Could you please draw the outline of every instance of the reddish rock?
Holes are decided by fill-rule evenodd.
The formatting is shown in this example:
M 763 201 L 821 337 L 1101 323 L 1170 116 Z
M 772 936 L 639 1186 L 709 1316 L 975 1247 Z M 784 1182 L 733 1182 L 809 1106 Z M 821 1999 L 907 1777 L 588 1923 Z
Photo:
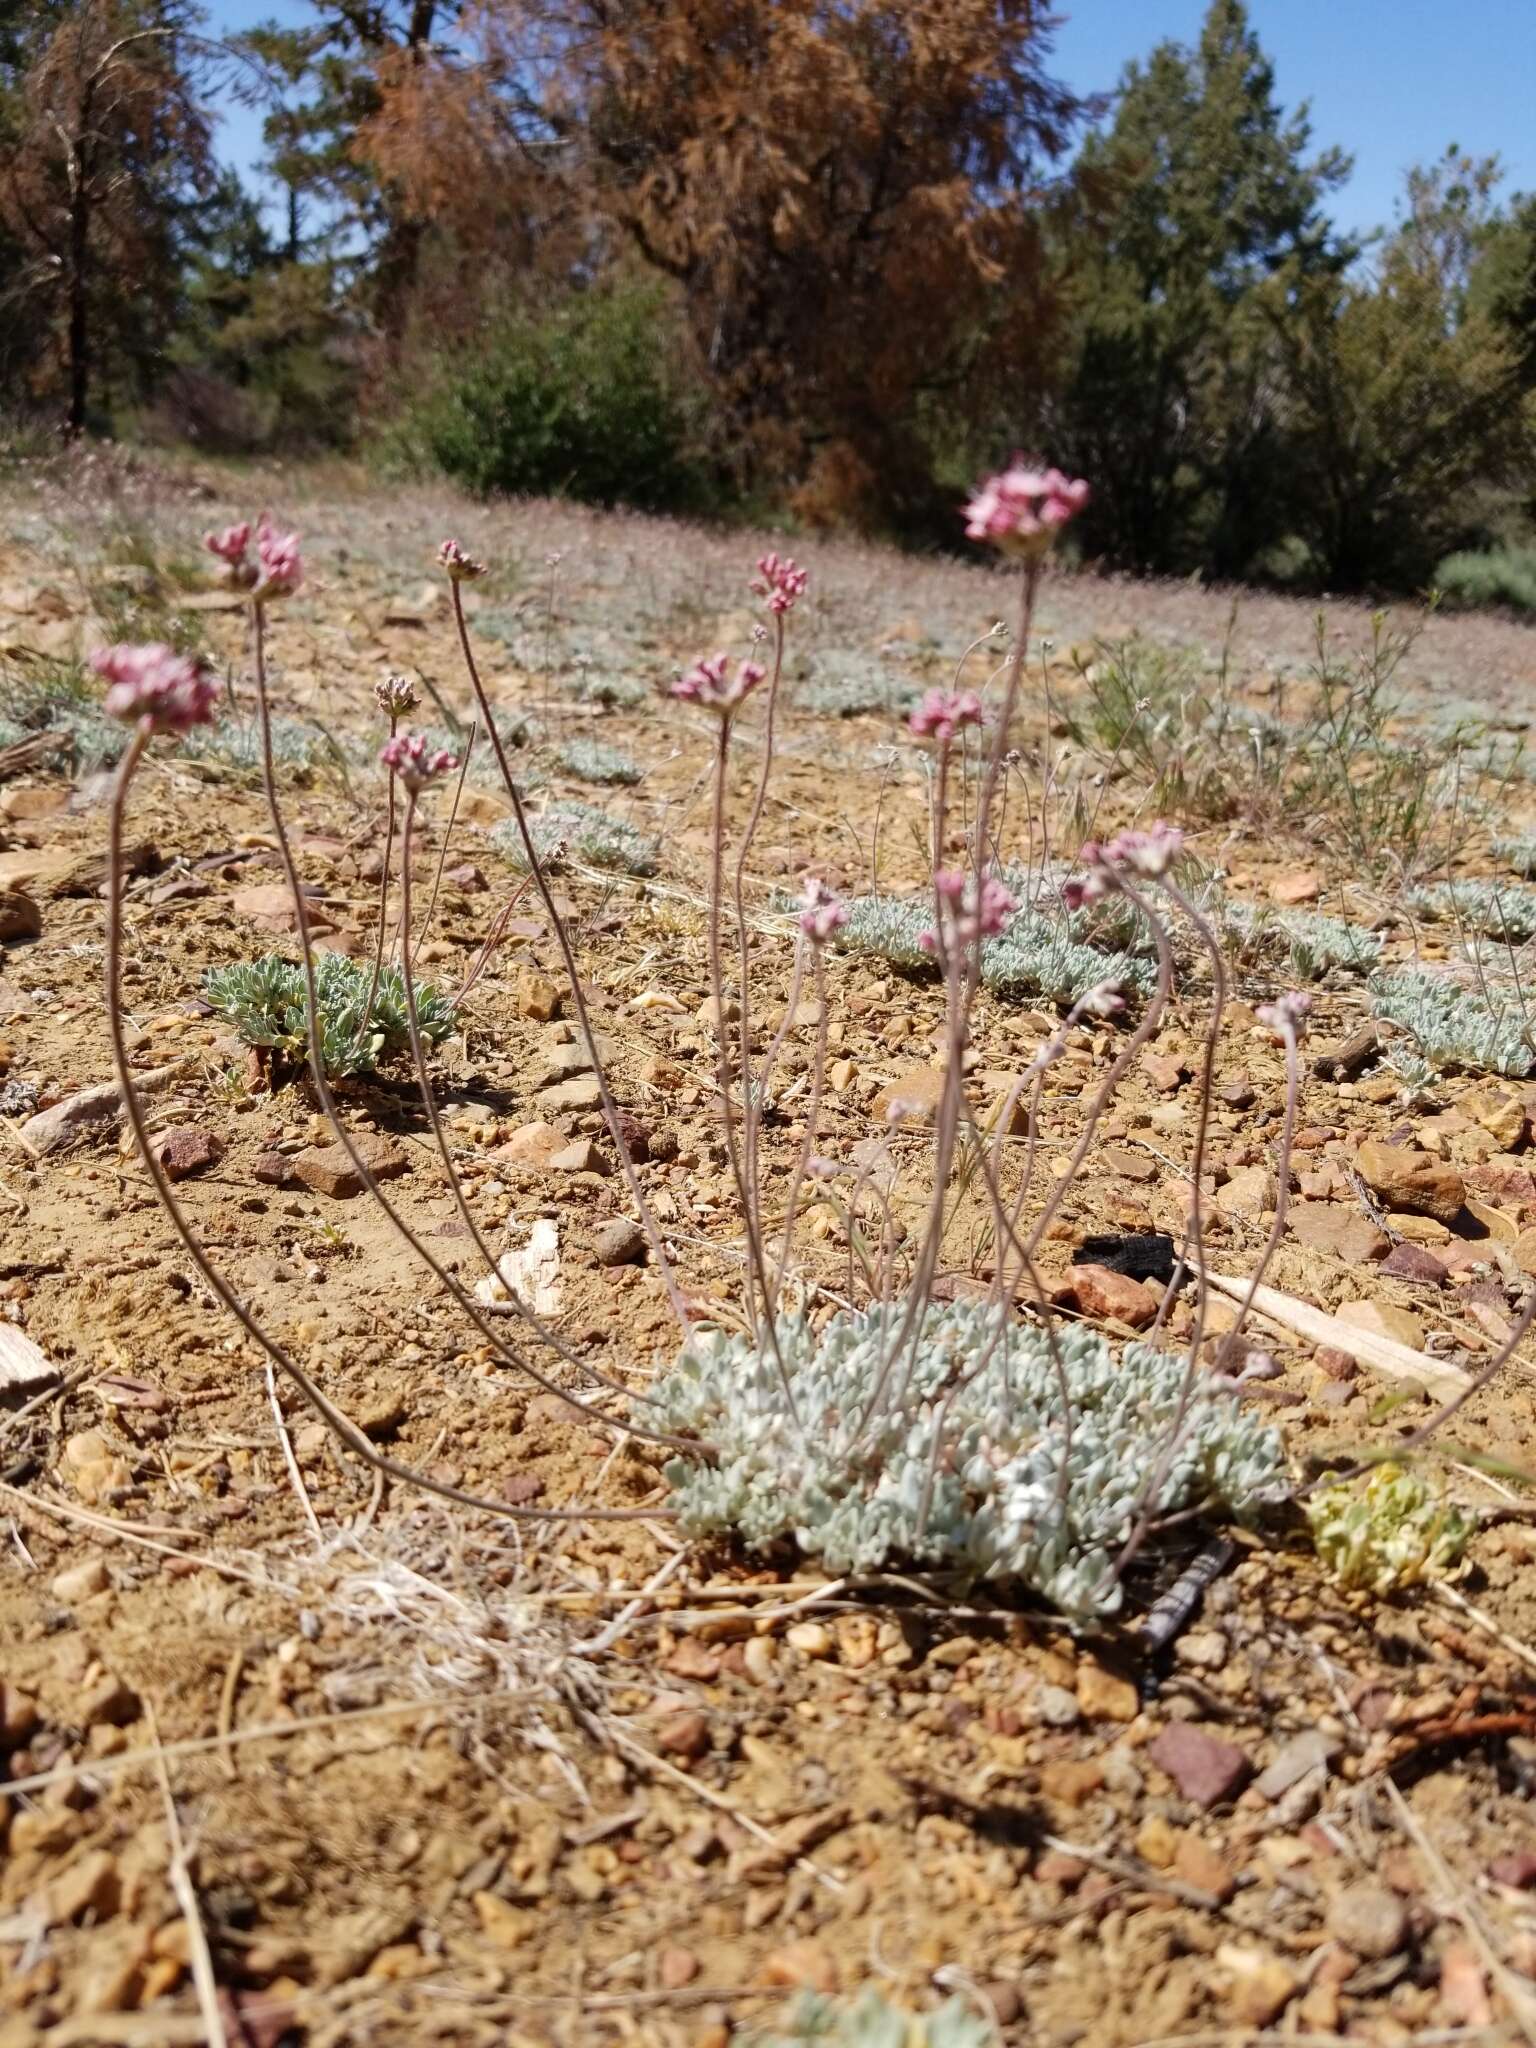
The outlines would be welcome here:
M 1325 879 L 1318 870 L 1300 870 L 1281 875 L 1272 882 L 1269 892 L 1272 902 L 1280 906 L 1293 907 L 1316 901 L 1322 894 Z
M 280 1187 L 289 1185 L 293 1177 L 291 1162 L 287 1156 L 274 1150 L 266 1150 L 258 1154 L 252 1166 L 252 1178 L 261 1183 Z
M 1315 1352 L 1313 1361 L 1329 1380 L 1342 1383 L 1352 1382 L 1357 1376 L 1359 1369 L 1358 1362 L 1352 1354 L 1332 1345 L 1320 1345 Z
M 19 891 L 0 889 L 0 942 L 35 939 L 40 935 L 42 927 L 41 910 L 33 898 Z
M 1176 1056 L 1147 1052 L 1142 1057 L 1142 1069 L 1151 1085 L 1162 1092 L 1171 1093 L 1178 1088 L 1186 1073 L 1185 1063 Z
M 808 1990 L 831 1996 L 838 1990 L 840 1981 L 836 1962 L 828 1950 L 817 1942 L 804 1939 L 772 1953 L 764 1960 L 759 1980 L 766 1985 Z
M 292 896 L 287 883 L 251 885 L 235 891 L 230 898 L 230 907 L 235 914 L 246 918 L 267 929 L 279 932 L 297 931 L 297 918 Z M 306 921 L 311 932 L 332 931 L 336 922 L 326 912 L 320 892 L 306 885 L 304 892 Z
M 720 1669 L 720 1656 L 692 1636 L 684 1636 L 664 1661 L 664 1669 L 672 1676 L 707 1683 L 718 1677 Z
M 1448 1269 L 1442 1260 L 1423 1247 L 1405 1239 L 1396 1244 L 1379 1269 L 1385 1274 L 1418 1284 L 1442 1286 L 1448 1278 Z
M 224 1144 L 214 1134 L 196 1127 L 187 1126 L 169 1129 L 158 1134 L 153 1141 L 154 1155 L 169 1180 L 177 1182 L 216 1163 L 223 1156 Z
M 1206 1809 L 1234 1798 L 1251 1776 L 1253 1765 L 1240 1747 L 1192 1723 L 1174 1722 L 1160 1732 L 1148 1746 L 1147 1756 L 1172 1778 L 1182 1795 L 1198 1806 Z
M 1425 1152 L 1368 1139 L 1359 1149 L 1355 1163 L 1364 1180 L 1388 1209 L 1430 1216 L 1449 1226 L 1465 1207 L 1466 1189 L 1459 1171 Z
M 311 1147 L 296 1156 L 292 1163 L 293 1176 L 312 1191 L 334 1198 L 351 1198 L 363 1192 L 365 1181 L 340 1142 L 322 1147 Z M 389 1180 L 407 1171 L 408 1159 L 399 1146 L 377 1133 L 358 1133 L 353 1139 L 355 1149 L 375 1180 Z
M 1536 1850 L 1518 1850 L 1501 1855 L 1488 1866 L 1487 1875 L 1496 1883 L 1523 1890 L 1536 1889 Z
M 1073 1267 L 1069 1276 L 1050 1291 L 1055 1303 L 1096 1319 L 1115 1319 L 1136 1330 L 1150 1326 L 1156 1315 L 1161 1295 L 1146 1284 L 1096 1264 L 1086 1264 Z
M 1287 1210 L 1287 1231 L 1311 1249 L 1336 1255 L 1350 1265 L 1363 1265 L 1383 1258 L 1390 1249 L 1390 1241 L 1375 1225 L 1354 1209 L 1323 1202 L 1296 1201 Z
M 447 871 L 445 878 L 449 884 L 464 893 L 482 893 L 490 886 L 479 868 L 471 863 L 464 863 Z
M 689 1760 L 696 1760 L 705 1754 L 709 1747 L 709 1729 L 706 1717 L 698 1711 L 686 1710 L 669 1716 L 658 1729 L 655 1739 L 657 1749 L 667 1754 Z

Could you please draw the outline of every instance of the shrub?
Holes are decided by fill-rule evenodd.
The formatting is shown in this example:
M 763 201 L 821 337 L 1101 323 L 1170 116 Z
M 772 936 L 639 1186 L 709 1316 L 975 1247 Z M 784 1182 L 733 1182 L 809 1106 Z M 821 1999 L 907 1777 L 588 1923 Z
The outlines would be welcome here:
M 1146 996 L 1155 982 L 1149 961 L 1123 948 L 1107 951 L 1079 935 L 1092 925 L 1092 915 L 1049 914 L 1026 906 L 1015 914 L 1001 935 L 983 944 L 980 975 L 984 986 L 1009 999 L 1043 998 L 1068 1009 L 1091 989 L 1105 982 L 1119 983 L 1127 992 Z M 876 954 L 904 973 L 934 973 L 934 962 L 918 941 L 935 921 L 932 898 L 871 895 L 850 900 L 838 941 L 847 951 Z M 1119 904 L 1102 906 L 1111 919 L 1119 913 Z
M 1446 604 L 1462 607 L 1503 605 L 1520 610 L 1536 611 L 1536 547 L 1506 545 L 1487 551 L 1461 551 L 1443 558 L 1435 574 L 1435 585 Z
M 639 782 L 642 775 L 638 765 L 619 749 L 591 739 L 576 739 L 563 745 L 557 755 L 558 763 L 565 771 L 581 780 L 603 785 L 629 786 Z
M 566 496 L 604 504 L 624 503 L 655 511 L 698 509 L 707 499 L 704 472 L 690 451 L 691 413 L 673 369 L 661 294 L 651 288 L 627 287 L 575 293 L 552 310 L 507 316 L 472 350 L 441 366 L 419 407 L 405 419 L 404 435 L 432 464 L 474 491 Z
M 1405 898 L 1411 911 L 1432 921 L 1464 924 L 1476 933 L 1521 943 L 1536 935 L 1536 891 L 1474 880 L 1442 883 L 1410 889 Z
M 1284 961 L 1295 979 L 1314 982 L 1336 968 L 1370 973 L 1378 966 L 1383 943 L 1377 933 L 1325 914 L 1298 910 L 1276 910 L 1228 901 L 1220 907 L 1220 920 L 1224 935 L 1236 941 L 1239 951 L 1256 960 Z
M 1439 1067 L 1451 1066 L 1515 1077 L 1527 1076 L 1536 1062 L 1512 990 L 1510 1007 L 1494 1009 L 1486 996 L 1461 987 L 1446 976 L 1410 970 L 1376 977 L 1369 984 L 1373 1013 L 1404 1026 L 1412 1035 L 1422 1056 Z
M 957 1997 L 930 2013 L 917 2015 L 891 2004 L 881 1993 L 869 1988 L 854 2001 L 838 2001 L 816 1994 L 807 1994 L 795 2003 L 784 2031 L 749 2036 L 750 2048 L 802 2048 L 802 2044 L 824 2043 L 826 2048 L 989 2048 L 994 2037 L 992 2028 L 967 2010 Z
M 1132 1526 L 1175 1421 L 1187 1378 L 1185 1358 L 1131 1342 L 1116 1356 L 1101 1336 L 1081 1326 L 1056 1332 L 1059 1373 L 1046 1337 L 984 1301 L 924 1306 L 892 1377 L 911 1367 L 911 1381 L 874 1422 L 863 1421 L 908 1308 L 901 1300 L 835 1316 L 818 1332 L 798 1315 L 777 1322 L 778 1351 L 802 1426 L 787 1411 L 776 1358 L 745 1335 L 705 1332 L 693 1336 L 655 1392 L 665 1426 L 706 1439 L 719 1453 L 712 1466 L 677 1458 L 665 1468 L 685 1534 L 735 1533 L 756 1550 L 790 1537 L 834 1572 L 878 1570 L 893 1557 L 940 1566 L 974 1578 L 1016 1580 L 1079 1620 L 1118 1609 L 1122 1588 L 1110 1569 Z M 1153 1510 L 1164 1515 L 1199 1503 L 1251 1518 L 1284 1474 L 1280 1436 L 1204 1374 L 1197 1378 Z M 1064 1427 L 1063 1391 L 1070 1400 L 1070 1428 Z M 926 1521 L 922 1502 L 934 1473 Z
M 322 951 L 313 958 L 319 1011 L 321 1050 L 327 1074 L 335 1079 L 373 1070 L 382 1057 L 409 1049 L 410 1038 L 403 977 L 398 967 L 386 966 L 380 976 L 370 1013 L 366 1008 L 373 977 L 371 964 Z M 290 1060 L 305 1060 L 308 1046 L 308 1002 L 303 970 L 298 963 L 271 954 L 210 971 L 203 982 L 206 1000 L 232 1023 L 245 1044 L 272 1049 Z M 454 1029 L 457 1015 L 451 1002 L 428 984 L 414 984 L 422 1041 L 435 1045 Z
M 530 823 L 530 832 L 541 864 L 555 861 L 561 849 L 592 866 L 640 877 L 652 876 L 658 871 L 660 839 L 593 806 L 573 800 L 548 809 Z M 492 840 L 515 868 L 527 870 L 526 851 L 514 820 L 497 826 Z
M 1445 1575 L 1458 1564 L 1476 1527 L 1433 1480 L 1418 1471 L 1383 1462 L 1361 1482 L 1325 1485 L 1305 1502 L 1318 1555 L 1342 1586 L 1363 1588 L 1382 1595 Z

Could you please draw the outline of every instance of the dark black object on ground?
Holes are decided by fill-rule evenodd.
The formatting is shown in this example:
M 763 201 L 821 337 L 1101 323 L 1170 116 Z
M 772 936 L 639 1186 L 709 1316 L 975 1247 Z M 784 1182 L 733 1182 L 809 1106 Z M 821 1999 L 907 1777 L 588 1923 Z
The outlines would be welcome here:
M 1073 1265 L 1094 1264 L 1138 1280 L 1153 1280 L 1166 1285 L 1172 1278 L 1175 1261 L 1174 1238 L 1162 1232 L 1128 1233 L 1089 1236 L 1072 1254 Z

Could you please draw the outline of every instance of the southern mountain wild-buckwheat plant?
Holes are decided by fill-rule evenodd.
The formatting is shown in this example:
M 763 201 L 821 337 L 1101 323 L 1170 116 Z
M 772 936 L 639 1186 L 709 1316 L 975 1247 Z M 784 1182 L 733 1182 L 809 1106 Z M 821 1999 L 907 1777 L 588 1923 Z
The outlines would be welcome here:
M 907 1335 L 903 1303 L 835 1314 L 818 1332 L 800 1315 L 778 1321 L 774 1349 L 744 1336 L 705 1331 L 691 1340 L 656 1392 L 666 1426 L 712 1444 L 716 1462 L 676 1461 L 667 1467 L 684 1532 L 705 1537 L 733 1531 L 758 1550 L 790 1538 L 836 1573 L 875 1571 L 895 1561 L 918 1561 L 965 1579 L 1015 1581 L 1077 1620 L 1116 1611 L 1122 1594 L 1112 1566 L 1141 1512 L 1169 1515 L 1198 1504 L 1251 1520 L 1284 1489 L 1284 1456 L 1278 1432 L 1207 1377 L 1185 1398 L 1185 1360 L 1137 1342 L 1115 1351 L 1098 1333 L 1077 1326 L 1047 1334 L 1023 1326 L 1004 1305 L 963 1300 L 927 1306 Z M 879 1389 L 894 1350 L 907 1348 L 901 1399 L 883 1403 Z M 1176 1452 L 1150 1497 L 1145 1485 L 1184 1401 Z
M 339 1079 L 374 1070 L 383 1058 L 410 1051 L 410 1036 L 403 975 L 399 966 L 386 965 L 375 980 L 368 965 L 327 950 L 314 957 L 314 979 L 319 1006 L 318 1029 L 326 1074 Z M 303 1061 L 309 1042 L 309 1008 L 305 975 L 298 963 L 270 954 L 209 971 L 202 986 L 205 998 L 217 1012 L 229 1020 L 244 1044 L 273 1050 L 288 1060 Z M 426 1044 L 437 1045 L 455 1029 L 458 1016 L 451 1001 L 429 984 L 418 984 L 415 991 L 419 1031 Z
M 872 1987 L 850 2001 L 809 1993 L 797 2001 L 787 2020 L 768 2033 L 755 2033 L 749 2037 L 749 2048 L 805 2048 L 805 2044 L 822 2044 L 822 2048 L 992 2048 L 994 2030 L 953 1997 L 930 2013 L 918 2014 L 894 2004 Z
M 1528 1075 L 1536 1064 L 1531 1032 L 1522 1012 L 1519 990 L 1511 983 L 1495 984 L 1485 977 L 1484 991 L 1462 987 L 1447 974 L 1415 969 L 1375 976 L 1368 985 L 1373 1013 L 1407 1029 L 1422 1057 L 1437 1067 L 1521 1077 Z
M 1382 1462 L 1361 1478 L 1331 1484 L 1331 1478 L 1306 1498 L 1305 1507 L 1318 1555 L 1341 1585 L 1384 1595 L 1450 1574 L 1461 1561 L 1476 1524 L 1453 1504 L 1442 1485 L 1419 1467 Z

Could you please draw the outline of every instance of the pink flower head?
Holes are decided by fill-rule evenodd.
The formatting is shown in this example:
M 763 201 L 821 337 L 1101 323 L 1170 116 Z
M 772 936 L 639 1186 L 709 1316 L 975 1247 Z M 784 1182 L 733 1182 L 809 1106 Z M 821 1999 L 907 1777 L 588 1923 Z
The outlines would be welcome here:
M 140 645 L 117 645 L 97 650 L 90 657 L 91 666 L 110 684 L 103 703 L 107 713 L 128 722 L 145 722 L 151 732 L 180 734 L 213 721 L 219 688 L 213 676 L 194 658 L 181 655 L 162 643 Z
M 413 793 L 418 793 L 433 782 L 450 773 L 458 766 L 458 757 L 446 749 L 431 749 L 423 734 L 395 734 L 381 749 L 379 759 Z
M 1272 1003 L 1260 1006 L 1254 1011 L 1259 1020 L 1280 1036 L 1285 1037 L 1298 1034 L 1303 1027 L 1312 1007 L 1312 997 L 1305 992 L 1293 991 L 1281 995 Z
M 204 537 L 204 547 L 225 562 L 232 571 L 239 572 L 246 568 L 245 559 L 251 536 L 250 522 L 239 522 L 229 526 L 220 532 L 207 532 Z
M 471 557 L 463 550 L 456 538 L 446 538 L 438 550 L 438 561 L 452 582 L 471 581 L 488 574 L 487 565 Z M 559 557 L 553 556 L 550 561 L 558 563 Z
M 1111 1019 L 1123 1013 L 1126 1007 L 1126 1001 L 1121 985 L 1112 981 L 1106 981 L 1091 988 L 1081 997 L 1075 1007 L 1075 1015 Z
M 803 884 L 801 898 L 800 929 L 815 947 L 826 944 L 835 932 L 847 924 L 847 909 L 819 879 L 807 877 Z
M 967 726 L 980 725 L 985 717 L 979 697 L 973 691 L 953 692 L 936 687 L 927 692 L 920 705 L 909 715 L 909 729 L 916 737 L 948 741 Z
M 1017 900 L 1006 886 L 994 877 L 984 877 L 979 888 L 958 871 L 939 870 L 933 877 L 934 890 L 940 906 L 943 941 L 936 930 L 921 934 L 917 943 L 925 953 L 938 954 L 946 941 L 963 948 L 1000 934 L 1018 908 Z
M 398 674 L 391 674 L 374 685 L 374 695 L 380 709 L 393 721 L 415 709 L 418 701 L 414 685 L 409 677 Z
M 780 558 L 776 552 L 770 552 L 758 560 L 757 573 L 751 585 L 753 591 L 767 599 L 769 610 L 778 615 L 787 614 L 804 593 L 808 583 L 808 571 L 796 564 L 792 558 Z
M 293 595 L 301 586 L 305 576 L 297 533 L 283 534 L 278 532 L 264 513 L 258 522 L 257 531 L 258 576 L 253 595 L 258 602 Z
M 1102 851 L 1102 861 L 1147 879 L 1156 879 L 1166 874 L 1183 850 L 1184 836 L 1179 829 L 1160 820 L 1147 829 L 1128 829 L 1116 835 Z M 1086 859 L 1089 850 L 1085 847 L 1083 853 Z
M 672 685 L 671 695 L 680 699 L 696 703 L 724 717 L 731 716 L 748 695 L 765 677 L 767 671 L 762 664 L 749 660 L 739 661 L 733 676 L 728 675 L 729 657 L 722 652 L 710 657 L 704 657 Z
M 1022 456 L 1015 456 L 1013 466 L 985 480 L 965 507 L 967 537 L 991 542 L 1007 554 L 1027 556 L 1048 552 L 1061 528 L 1083 509 L 1089 498 L 1089 486 L 1083 479 L 1071 479 L 1055 468 L 1040 470 L 1027 467 Z
M 1103 899 L 1110 887 L 1106 871 L 1102 865 L 1102 850 L 1095 842 L 1086 842 L 1081 850 L 1082 857 L 1087 864 L 1087 872 L 1067 879 L 1061 886 L 1060 895 L 1065 909 L 1074 913 L 1088 908 Z

